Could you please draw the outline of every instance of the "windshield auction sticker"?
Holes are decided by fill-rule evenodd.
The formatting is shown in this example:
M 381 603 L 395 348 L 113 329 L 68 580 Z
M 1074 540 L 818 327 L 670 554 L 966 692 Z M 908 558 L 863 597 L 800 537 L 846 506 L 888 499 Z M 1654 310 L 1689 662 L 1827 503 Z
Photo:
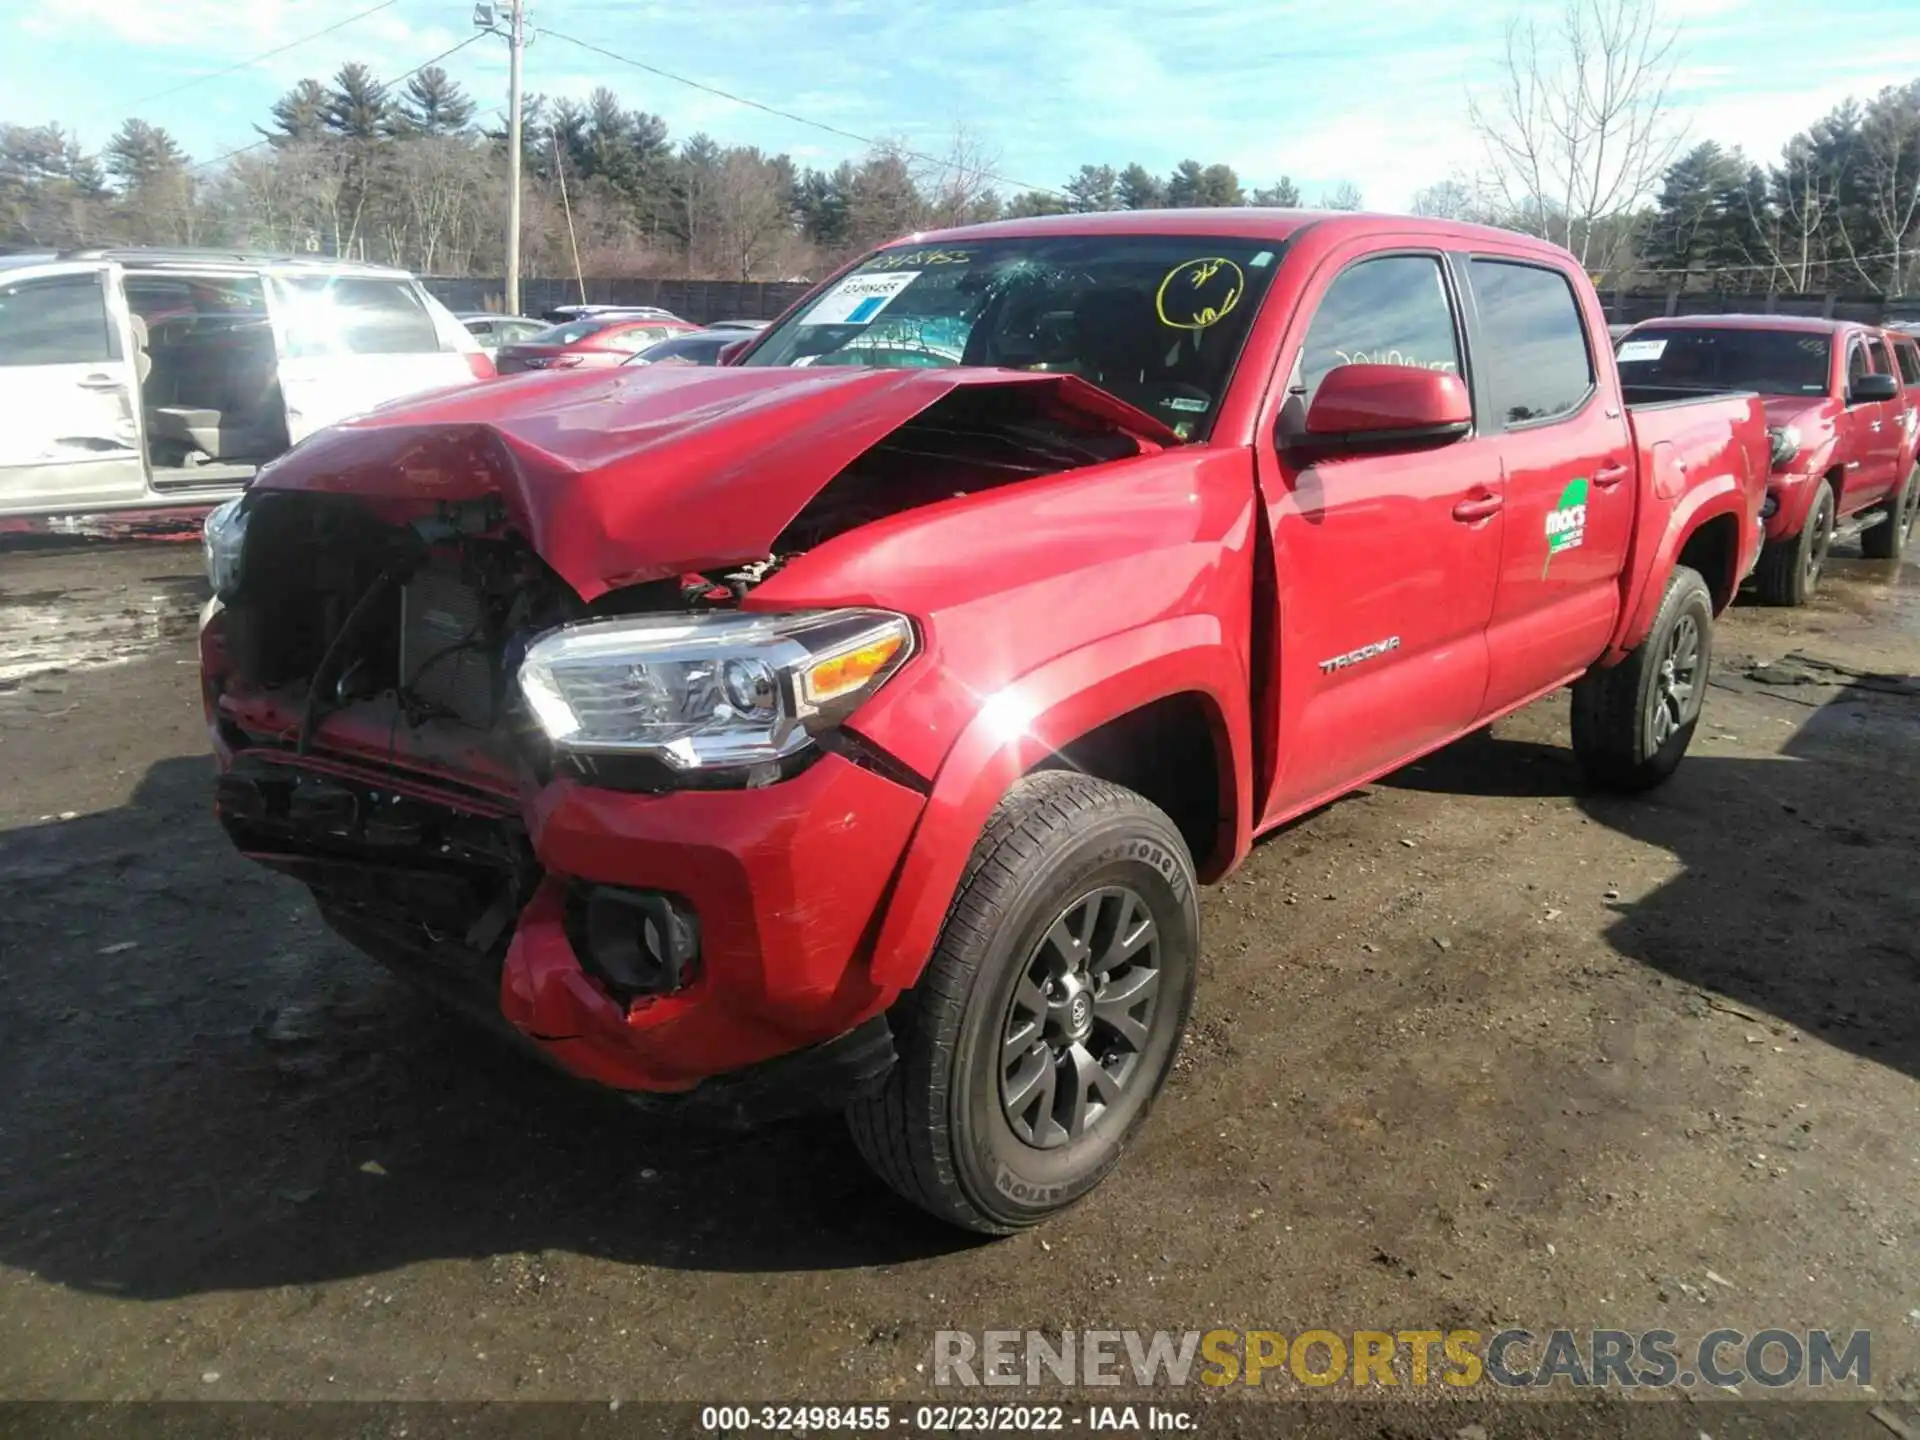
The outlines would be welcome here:
M 895 271 L 882 274 L 855 274 L 844 279 L 818 301 L 799 322 L 803 326 L 848 324 L 861 325 L 870 323 L 920 275 L 920 271 Z
M 1656 360 L 1660 358 L 1664 352 L 1667 342 L 1663 339 L 1626 340 L 1620 347 L 1617 354 L 1618 361 L 1622 363 Z

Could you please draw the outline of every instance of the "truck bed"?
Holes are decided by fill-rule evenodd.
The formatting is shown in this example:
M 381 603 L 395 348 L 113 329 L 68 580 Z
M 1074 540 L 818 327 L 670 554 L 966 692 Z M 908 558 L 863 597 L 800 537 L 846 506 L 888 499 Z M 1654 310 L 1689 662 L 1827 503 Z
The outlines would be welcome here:
M 1760 510 L 1769 479 L 1771 450 L 1763 403 L 1758 395 L 1746 392 L 1708 393 L 1664 387 L 1633 387 L 1622 390 L 1642 476 L 1633 542 L 1623 575 L 1622 622 L 1609 656 L 1618 660 L 1646 634 L 1661 595 L 1647 578 L 1665 575 L 1674 559 L 1700 570 L 1713 592 L 1717 611 L 1727 605 L 1759 556 Z M 1675 553 L 1678 539 L 1703 511 L 1725 513 L 1727 524 L 1700 533 L 1683 556 Z

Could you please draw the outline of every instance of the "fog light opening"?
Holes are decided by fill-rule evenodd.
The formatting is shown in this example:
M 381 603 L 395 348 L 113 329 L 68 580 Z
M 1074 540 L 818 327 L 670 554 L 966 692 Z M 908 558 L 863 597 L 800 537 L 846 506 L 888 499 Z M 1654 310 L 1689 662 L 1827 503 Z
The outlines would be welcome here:
M 668 995 L 689 985 L 697 974 L 699 954 L 698 921 L 691 908 L 663 893 L 595 886 L 586 890 L 578 906 L 575 942 L 581 963 L 622 1000 Z

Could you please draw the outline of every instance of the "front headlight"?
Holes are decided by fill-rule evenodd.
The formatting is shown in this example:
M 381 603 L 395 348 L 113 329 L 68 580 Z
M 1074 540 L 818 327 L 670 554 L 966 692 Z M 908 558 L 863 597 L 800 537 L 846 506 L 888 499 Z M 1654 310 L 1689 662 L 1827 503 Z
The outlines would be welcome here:
M 247 521 L 243 498 L 236 498 L 220 505 L 209 513 L 202 529 L 207 580 L 217 596 L 230 596 L 238 590 L 242 574 L 242 560 Z
M 1784 469 L 1799 453 L 1801 442 L 1800 432 L 1792 425 L 1769 428 L 1771 448 L 1771 467 L 1775 470 Z
M 582 755 L 644 755 L 680 772 L 742 771 L 748 784 L 775 779 L 780 762 L 808 748 L 815 734 L 836 724 L 910 658 L 915 640 L 907 618 L 885 611 L 852 609 L 776 614 L 653 615 L 582 623 L 551 632 L 532 645 L 518 671 L 518 686 L 536 720 L 557 748 Z

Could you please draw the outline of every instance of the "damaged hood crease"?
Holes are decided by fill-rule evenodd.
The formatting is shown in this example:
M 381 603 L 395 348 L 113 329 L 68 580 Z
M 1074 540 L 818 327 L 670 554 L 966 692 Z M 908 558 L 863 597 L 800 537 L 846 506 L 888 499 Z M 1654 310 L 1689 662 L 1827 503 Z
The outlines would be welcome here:
M 529 376 L 403 402 L 318 433 L 263 470 L 253 488 L 361 495 L 375 499 L 435 502 L 499 496 L 509 520 L 559 576 L 587 601 L 612 588 L 760 559 L 807 502 L 862 453 L 942 399 L 961 390 L 1024 389 L 1065 424 L 1130 437 L 1143 452 L 1181 443 L 1164 424 L 1075 375 L 965 368 L 933 370 L 645 367 L 582 375 Z

